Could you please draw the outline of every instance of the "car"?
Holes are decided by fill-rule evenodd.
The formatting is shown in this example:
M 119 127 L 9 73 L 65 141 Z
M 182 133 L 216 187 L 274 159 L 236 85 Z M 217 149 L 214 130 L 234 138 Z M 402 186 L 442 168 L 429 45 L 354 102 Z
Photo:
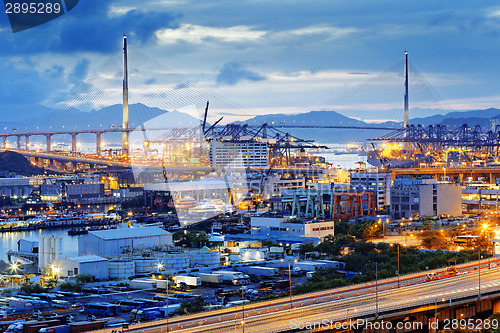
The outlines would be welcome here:
M 71 303 L 71 308 L 78 308 L 83 306 L 83 304 L 79 302 L 77 302 L 72 304 Z

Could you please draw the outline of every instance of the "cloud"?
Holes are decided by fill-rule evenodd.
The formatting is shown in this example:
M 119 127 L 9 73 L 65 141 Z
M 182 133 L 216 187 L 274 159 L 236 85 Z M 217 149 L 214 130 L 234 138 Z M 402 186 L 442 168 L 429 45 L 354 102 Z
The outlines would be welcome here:
M 78 82 L 82 80 L 87 76 L 90 64 L 90 60 L 85 58 L 84 58 L 79 61 L 70 75 L 69 78 L 72 82 Z
M 218 74 L 215 81 L 219 84 L 234 85 L 238 83 L 238 82 L 242 80 L 257 81 L 261 81 L 266 78 L 255 72 L 246 69 L 240 64 L 235 62 L 231 62 L 225 64 L 222 68 Z
M 59 65 L 52 65 L 44 69 L 37 64 L 30 64 L 25 62 L 4 61 L 0 63 L 0 71 L 2 74 L 0 77 L 0 109 L 5 120 L 7 114 L 5 111 L 9 105 L 17 105 L 42 104 L 59 90 L 65 88 L 64 77 L 65 68 Z M 29 109 L 25 110 L 29 113 Z
M 86 0 L 81 2 L 74 9 L 65 15 L 44 25 L 15 34 L 2 29 L 4 24 L 0 24 L 0 44 L 9 45 L 9 55 L 21 54 L 35 54 L 47 52 L 69 54 L 79 52 L 111 53 L 120 49 L 121 41 L 121 36 L 124 32 L 132 38 L 136 46 L 156 42 L 156 31 L 161 29 L 177 27 L 176 20 L 181 16 L 172 12 L 145 11 L 138 9 L 132 9 L 124 11 L 110 11 L 112 1 Z
M 178 28 L 174 29 L 170 28 L 161 30 L 156 33 L 156 36 L 159 40 L 161 44 L 174 44 L 182 41 L 195 44 L 200 44 L 212 40 L 217 40 L 225 42 L 235 42 L 256 41 L 266 34 L 266 32 L 261 30 L 256 30 L 252 27 L 243 25 L 228 27 L 213 27 L 187 24 L 183 24 Z
M 327 40 L 332 40 L 344 37 L 362 31 L 361 29 L 350 27 L 345 28 L 332 26 L 327 24 L 322 24 L 320 25 L 316 25 L 308 26 L 297 29 L 287 30 L 275 33 L 270 35 L 270 39 L 279 38 L 302 37 L 321 36 L 325 36 Z

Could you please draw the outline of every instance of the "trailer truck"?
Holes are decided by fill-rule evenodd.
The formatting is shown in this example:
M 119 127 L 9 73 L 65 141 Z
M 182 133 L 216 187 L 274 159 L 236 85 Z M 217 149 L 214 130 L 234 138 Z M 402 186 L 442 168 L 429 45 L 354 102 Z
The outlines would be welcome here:
M 248 270 L 248 274 L 251 275 L 258 275 L 262 277 L 271 277 L 276 276 L 280 273 L 279 272 L 278 268 L 269 267 L 255 266 L 253 267 L 249 267 Z
M 191 287 L 195 287 L 195 288 L 201 285 L 201 281 L 200 277 L 187 276 L 177 275 L 178 276 L 174 276 L 173 279 L 174 280 L 176 285 L 179 285 L 180 283 L 184 283 L 188 286 Z
M 201 284 L 206 285 L 215 285 L 223 283 L 223 278 L 222 274 L 204 273 L 198 273 L 197 275 L 200 279 L 201 280 Z
M 214 271 L 213 274 L 218 274 L 222 275 L 223 281 L 225 283 L 227 283 L 235 285 L 245 285 L 249 283 L 250 279 L 249 275 L 244 274 L 240 272 L 232 271 Z

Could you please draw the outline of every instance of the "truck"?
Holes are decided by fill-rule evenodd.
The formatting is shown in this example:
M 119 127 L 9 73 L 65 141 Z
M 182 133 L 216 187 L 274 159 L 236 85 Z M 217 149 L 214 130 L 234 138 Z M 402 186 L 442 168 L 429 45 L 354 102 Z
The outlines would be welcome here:
M 279 270 L 276 268 L 270 267 L 254 266 L 248 268 L 248 274 L 251 275 L 258 275 L 262 277 L 271 277 L 276 276 L 279 274 Z
M 303 272 L 302 268 L 298 267 L 293 267 L 291 271 L 291 275 L 294 276 L 300 276 L 302 275 L 304 271 Z
M 284 280 L 280 280 L 274 281 L 273 282 L 272 288 L 275 289 L 286 289 L 290 287 L 290 281 L 285 279 Z
M 71 323 L 70 328 L 70 333 L 79 333 L 83 332 L 99 330 L 104 328 L 109 319 L 104 318 L 99 320 L 89 321 Z
M 300 261 L 293 264 L 293 267 L 300 267 L 302 270 L 307 271 L 314 271 L 319 269 L 323 269 L 328 267 L 328 264 L 324 262 L 303 261 L 302 261 Z
M 157 307 L 142 309 L 138 309 L 137 311 L 133 310 L 130 315 L 131 316 L 131 320 L 136 321 L 145 321 L 154 320 L 167 317 L 167 306 Z M 168 306 L 168 316 L 174 315 L 177 310 L 181 307 L 181 304 L 173 304 Z
M 178 276 L 174 276 L 173 279 L 174 280 L 176 285 L 178 285 L 183 282 L 184 283 L 188 286 L 191 287 L 195 287 L 195 288 L 201 285 L 201 281 L 200 277 L 187 276 L 177 275 Z
M 155 280 L 149 279 L 147 280 L 135 279 L 130 281 L 129 282 L 129 287 L 132 289 L 146 290 L 151 289 L 155 289 L 156 285 L 157 287 L 157 281 Z
M 39 331 L 39 333 L 70 333 L 70 325 L 66 324 L 68 325 L 61 325 L 49 327 L 41 328 Z
M 249 283 L 250 279 L 249 275 L 244 274 L 240 272 L 234 271 L 214 271 L 213 274 L 218 274 L 222 275 L 224 283 L 226 283 L 236 285 L 245 285 Z
M 201 280 L 201 284 L 208 285 L 214 285 L 223 283 L 223 277 L 221 274 L 203 273 L 198 273 L 197 275 L 200 279 Z

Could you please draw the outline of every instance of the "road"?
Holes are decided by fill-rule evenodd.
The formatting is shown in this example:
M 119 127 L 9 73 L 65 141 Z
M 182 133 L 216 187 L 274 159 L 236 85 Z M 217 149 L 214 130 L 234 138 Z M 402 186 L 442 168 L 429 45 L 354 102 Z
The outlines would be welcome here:
M 458 276 L 445 277 L 432 281 L 426 281 L 426 274 L 414 274 L 400 279 L 398 289 L 398 280 L 394 278 L 381 281 L 376 285 L 372 283 L 295 296 L 290 303 L 290 298 L 283 298 L 276 300 L 251 304 L 244 307 L 232 308 L 173 318 L 168 321 L 168 331 L 186 331 L 223 332 L 236 329 L 242 330 L 242 318 L 245 313 L 245 332 L 264 332 L 290 330 L 291 320 L 296 320 L 304 323 L 325 320 L 337 321 L 369 314 L 375 314 L 377 299 L 380 312 L 417 305 L 426 305 L 431 306 L 444 300 L 446 302 L 467 295 L 477 295 L 479 277 L 477 271 L 477 263 L 460 266 Z M 499 260 L 495 260 L 489 269 L 490 264 L 486 261 L 481 263 L 481 292 L 499 289 L 500 268 L 496 266 Z M 151 323 L 144 323 L 131 326 L 130 330 L 134 332 L 157 333 L 164 333 L 167 329 L 166 319 Z M 293 307 L 290 312 L 291 302 Z
M 291 311 L 286 307 L 287 311 L 279 311 L 274 307 L 268 307 L 266 311 L 246 310 L 245 315 L 245 332 L 278 332 L 292 329 L 313 327 L 320 328 L 335 327 L 334 323 L 350 319 L 355 321 L 359 317 L 376 314 L 378 298 L 378 313 L 417 306 L 427 306 L 429 310 L 435 309 L 438 305 L 447 305 L 455 299 L 465 296 L 478 294 L 478 273 L 470 273 L 450 278 L 409 286 L 398 289 L 387 289 L 379 291 L 377 296 L 373 291 L 363 295 L 343 298 L 328 296 L 320 297 Z M 202 326 L 203 332 L 227 332 L 235 329 L 236 324 L 236 331 L 242 331 L 242 312 L 233 318 L 222 317 L 222 323 L 209 324 L 211 321 L 195 320 L 188 322 L 183 322 L 180 327 L 174 324 L 171 330 L 186 332 L 199 332 Z M 493 271 L 482 272 L 481 281 L 481 289 L 483 293 L 493 290 L 498 290 L 500 285 L 499 279 L 500 275 L 500 269 L 496 268 Z M 160 329 L 156 328 L 152 330 L 143 330 L 147 332 L 158 332 L 166 330 L 166 325 Z M 327 299 L 326 303 L 321 301 Z

